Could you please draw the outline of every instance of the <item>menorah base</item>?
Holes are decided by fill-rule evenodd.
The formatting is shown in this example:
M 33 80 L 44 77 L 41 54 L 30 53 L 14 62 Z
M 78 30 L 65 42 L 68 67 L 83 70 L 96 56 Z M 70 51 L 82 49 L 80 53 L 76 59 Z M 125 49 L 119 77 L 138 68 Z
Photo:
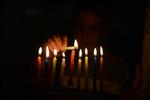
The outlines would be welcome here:
M 69 79 L 69 76 L 64 76 L 63 78 L 62 85 L 63 87 L 76 89 L 85 90 L 86 89 L 92 91 L 93 89 L 94 83 L 93 85 L 93 80 L 91 79 L 86 79 L 83 77 L 77 78 L 79 77 L 72 77 L 72 80 Z M 96 89 L 96 90 L 100 91 L 100 80 L 96 80 L 96 85 L 95 83 Z M 69 84 L 68 82 L 69 82 L 72 81 L 72 85 Z
M 97 84 L 94 84 L 93 79 L 91 78 L 85 79 L 84 77 L 80 77 L 80 78 L 74 76 L 73 78 L 72 76 L 72 85 L 68 85 L 69 80 L 69 76 L 64 76 L 62 80 L 62 87 L 74 89 L 83 90 L 92 91 L 99 92 L 103 92 L 103 91 L 113 94 L 119 94 L 121 89 L 121 84 L 120 84 L 116 82 L 103 80 L 103 85 L 101 85 L 101 83 L 99 79 L 94 80 L 96 81 L 95 83 Z M 102 86 L 104 87 L 101 87 Z
M 73 80 L 69 80 L 69 75 L 64 75 L 66 76 L 63 76 L 57 85 L 57 89 L 64 89 L 64 88 L 67 89 L 74 90 L 94 92 L 98 93 L 101 92 L 105 92 L 113 94 L 119 94 L 121 89 L 121 84 L 116 82 L 107 80 L 103 80 L 103 85 L 101 85 L 100 79 L 93 80 L 92 78 L 79 77 L 73 76 L 71 79 Z M 56 85 L 54 88 L 54 82 L 50 81 L 51 82 L 47 81 L 43 81 L 42 79 L 38 79 L 38 81 L 33 81 L 33 85 L 35 86 L 35 83 L 37 87 L 40 88 L 44 88 L 49 90 L 53 89 L 52 90 L 54 89 L 55 91 L 56 87 L 55 89 Z M 71 84 L 69 83 L 70 81 L 71 83 Z M 101 87 L 102 86 L 104 87 Z

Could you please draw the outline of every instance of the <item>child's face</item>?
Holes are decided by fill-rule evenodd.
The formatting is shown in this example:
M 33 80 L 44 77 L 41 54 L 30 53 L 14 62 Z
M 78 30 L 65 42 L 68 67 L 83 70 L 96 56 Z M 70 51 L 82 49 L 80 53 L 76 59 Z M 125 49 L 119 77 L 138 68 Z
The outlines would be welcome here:
M 101 30 L 101 27 L 100 20 L 94 13 L 90 12 L 82 12 L 78 17 L 78 18 L 75 31 L 75 35 L 78 40 L 79 44 L 80 47 L 83 48 L 89 48 L 94 49 L 94 47 L 98 47 L 99 45 Z

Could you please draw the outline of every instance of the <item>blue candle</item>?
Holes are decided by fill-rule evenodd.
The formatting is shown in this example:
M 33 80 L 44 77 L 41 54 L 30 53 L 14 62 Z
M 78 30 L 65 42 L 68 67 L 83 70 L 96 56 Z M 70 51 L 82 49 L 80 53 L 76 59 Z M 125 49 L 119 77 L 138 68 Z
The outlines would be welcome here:
M 94 67 L 98 66 L 97 65 L 97 50 L 98 49 L 94 48 Z
M 103 49 L 101 45 L 100 48 L 100 88 L 102 92 L 103 90 L 103 63 L 104 65 L 103 56 Z
M 48 81 L 48 77 L 49 65 L 49 60 L 48 62 L 49 54 L 49 49 L 47 45 L 46 48 L 46 56 L 44 70 L 44 83 L 46 86 Z
M 97 50 L 98 49 L 94 48 L 94 56 L 93 69 L 93 89 L 95 92 L 96 88 L 96 76 L 97 64 Z

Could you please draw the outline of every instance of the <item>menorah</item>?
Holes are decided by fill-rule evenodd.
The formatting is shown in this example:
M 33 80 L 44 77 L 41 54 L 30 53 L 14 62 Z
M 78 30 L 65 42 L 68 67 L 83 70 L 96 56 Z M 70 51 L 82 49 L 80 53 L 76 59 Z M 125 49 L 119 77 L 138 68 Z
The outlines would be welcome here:
M 63 48 L 62 52 L 57 53 L 57 51 L 58 50 L 54 49 L 53 54 L 54 55 L 50 57 L 50 52 L 48 46 L 45 47 L 46 54 L 45 52 L 45 57 L 43 52 L 42 54 L 43 47 L 40 47 L 38 53 L 38 57 L 36 57 L 35 65 L 36 73 L 37 78 L 36 79 L 38 84 L 46 86 L 50 88 L 69 88 L 83 90 L 88 90 L 92 91 L 93 90 L 102 91 L 103 89 L 103 66 L 104 62 L 103 55 L 103 49 L 101 45 L 99 49 L 100 51 L 100 55 L 97 54 L 97 48 L 94 48 L 93 56 L 88 57 L 88 48 L 85 48 L 84 54 L 83 52 L 80 48 L 78 51 L 78 44 L 76 40 L 75 39 L 74 46 L 70 46 L 66 47 Z

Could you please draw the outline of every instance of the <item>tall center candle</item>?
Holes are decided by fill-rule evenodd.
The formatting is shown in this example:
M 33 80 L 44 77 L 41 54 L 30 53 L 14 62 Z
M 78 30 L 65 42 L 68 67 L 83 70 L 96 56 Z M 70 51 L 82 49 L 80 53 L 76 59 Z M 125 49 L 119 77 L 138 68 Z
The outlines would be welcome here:
M 68 84 L 71 85 L 72 85 L 72 80 L 74 73 L 74 65 L 75 53 L 75 49 L 78 49 L 78 44 L 76 39 L 74 42 L 74 47 L 71 52 L 71 56 L 70 65 L 70 73 L 69 80 Z
M 54 50 L 54 55 L 53 60 L 52 73 L 52 83 L 54 84 L 52 84 L 54 87 L 55 79 L 55 74 L 56 70 L 57 58 L 56 59 L 57 54 L 57 50 L 55 48 Z

